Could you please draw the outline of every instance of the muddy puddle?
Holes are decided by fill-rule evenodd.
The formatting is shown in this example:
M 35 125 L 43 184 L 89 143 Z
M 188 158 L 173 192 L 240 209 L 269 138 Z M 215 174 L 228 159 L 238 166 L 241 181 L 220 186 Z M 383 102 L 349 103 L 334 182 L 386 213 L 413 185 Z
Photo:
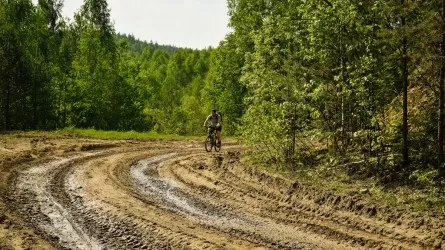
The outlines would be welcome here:
M 34 224 L 38 226 L 51 237 L 58 242 L 61 246 L 72 249 L 103 249 L 96 239 L 85 233 L 81 226 L 76 224 L 73 217 L 68 210 L 53 197 L 50 190 L 51 180 L 57 170 L 80 159 L 97 155 L 100 153 L 85 153 L 80 155 L 55 160 L 51 162 L 33 167 L 22 173 L 18 179 L 17 195 L 21 197 L 26 197 L 27 201 L 24 208 L 24 214 L 28 211 L 33 211 L 32 213 L 40 216 L 31 217 Z

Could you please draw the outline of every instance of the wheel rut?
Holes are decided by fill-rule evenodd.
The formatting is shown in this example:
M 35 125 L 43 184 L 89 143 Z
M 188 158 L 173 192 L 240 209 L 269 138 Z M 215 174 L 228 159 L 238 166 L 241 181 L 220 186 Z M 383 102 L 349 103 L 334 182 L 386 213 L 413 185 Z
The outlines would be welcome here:
M 33 167 L 22 173 L 17 180 L 18 183 L 14 197 L 17 202 L 23 204 L 19 212 L 25 215 L 36 215 L 29 217 L 30 221 L 40 229 L 47 233 L 51 238 L 56 240 L 62 246 L 67 248 L 88 249 L 103 249 L 95 238 L 91 237 L 83 230 L 81 226 L 74 222 L 74 217 L 51 193 L 51 181 L 54 176 L 57 169 L 64 168 L 74 161 L 90 157 L 98 154 L 88 153 L 61 159 L 57 159 L 48 163 Z
M 26 165 L 9 181 L 14 184 L 7 194 L 18 214 L 37 229 L 59 249 L 361 249 L 428 249 L 431 241 L 423 230 L 406 225 L 395 229 L 390 223 L 369 216 L 318 204 L 308 197 L 299 194 L 295 184 L 285 179 L 263 173 L 255 172 L 241 166 L 237 157 L 238 148 L 234 145 L 226 153 L 212 154 L 202 154 L 202 146 L 194 142 L 181 141 L 173 142 L 154 141 L 146 143 L 133 143 L 115 147 L 86 147 L 87 152 L 72 152 Z

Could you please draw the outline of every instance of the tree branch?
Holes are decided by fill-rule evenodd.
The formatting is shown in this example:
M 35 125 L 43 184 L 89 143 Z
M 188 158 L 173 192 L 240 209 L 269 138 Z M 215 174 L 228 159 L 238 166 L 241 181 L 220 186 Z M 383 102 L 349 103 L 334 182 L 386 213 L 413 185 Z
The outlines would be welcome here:
M 322 0 L 331 7 L 333 7 L 332 3 L 327 0 Z

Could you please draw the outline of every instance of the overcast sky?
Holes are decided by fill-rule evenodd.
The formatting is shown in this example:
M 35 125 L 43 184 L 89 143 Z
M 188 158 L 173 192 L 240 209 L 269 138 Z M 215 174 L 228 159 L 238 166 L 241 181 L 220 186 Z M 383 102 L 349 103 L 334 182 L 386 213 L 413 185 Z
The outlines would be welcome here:
M 114 23 L 116 31 L 122 33 L 132 34 L 139 39 L 156 42 L 160 44 L 173 45 L 180 47 L 196 48 L 201 49 L 209 46 L 216 47 L 229 31 L 227 27 L 228 20 L 226 0 L 108 0 L 109 7 L 111 10 L 111 18 Z M 63 15 L 72 19 L 74 12 L 78 11 L 83 2 L 82 0 L 64 0 Z

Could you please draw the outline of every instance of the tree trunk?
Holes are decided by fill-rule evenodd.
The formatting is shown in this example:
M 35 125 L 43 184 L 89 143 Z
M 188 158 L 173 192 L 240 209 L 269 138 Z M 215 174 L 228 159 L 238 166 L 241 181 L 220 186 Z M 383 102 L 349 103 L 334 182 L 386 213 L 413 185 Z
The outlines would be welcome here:
M 291 151 L 292 155 L 295 155 L 296 149 L 296 105 L 294 104 L 292 119 L 292 140 Z
M 33 114 L 32 119 L 32 129 L 36 130 L 37 128 L 37 97 L 37 90 L 36 81 L 37 80 L 33 79 L 33 88 L 32 107 L 33 105 L 32 111 Z
M 438 133 L 438 167 L 440 172 L 442 176 L 445 176 L 445 167 L 443 166 L 444 160 L 444 143 L 445 121 L 445 62 L 444 64 L 445 58 L 445 24 L 442 19 L 442 35 L 441 52 L 441 56 L 440 60 L 441 64 L 440 76 L 439 87 L 439 110 Z M 445 18 L 445 0 L 442 0 L 442 18 Z
M 5 125 L 4 127 L 6 131 L 10 129 L 10 79 L 7 79 L 6 81 L 5 98 L 4 114 L 5 118 Z
M 408 65 L 407 67 L 408 62 L 407 53 L 407 39 L 405 34 L 403 34 L 402 43 L 402 74 L 403 96 L 403 127 L 402 131 L 403 143 L 403 147 L 402 151 L 403 157 L 403 167 L 407 167 L 409 163 L 408 140 Z M 406 19 L 403 13 L 401 19 L 402 28 L 406 27 Z M 405 0 L 401 0 L 402 8 L 405 3 Z

